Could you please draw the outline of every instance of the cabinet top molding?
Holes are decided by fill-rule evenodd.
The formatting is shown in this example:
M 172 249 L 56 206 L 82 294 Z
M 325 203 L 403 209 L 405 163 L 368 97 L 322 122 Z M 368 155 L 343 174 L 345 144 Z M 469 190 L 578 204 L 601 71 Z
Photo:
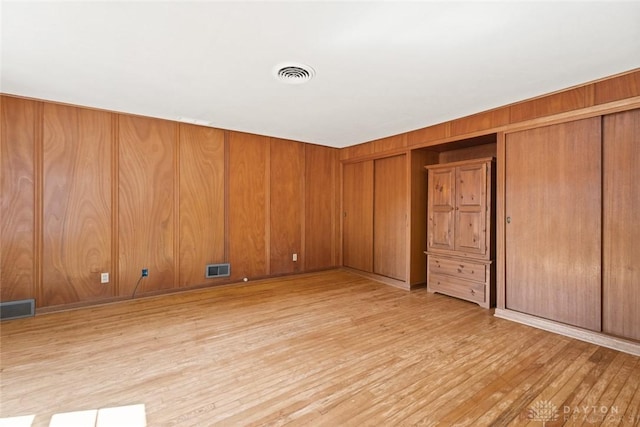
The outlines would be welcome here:
M 480 158 L 453 162 L 427 165 L 423 167 L 428 170 L 433 169 L 446 168 L 451 167 L 462 166 L 470 164 L 476 164 L 484 162 L 491 162 L 495 161 L 495 157 L 487 157 L 483 158 Z

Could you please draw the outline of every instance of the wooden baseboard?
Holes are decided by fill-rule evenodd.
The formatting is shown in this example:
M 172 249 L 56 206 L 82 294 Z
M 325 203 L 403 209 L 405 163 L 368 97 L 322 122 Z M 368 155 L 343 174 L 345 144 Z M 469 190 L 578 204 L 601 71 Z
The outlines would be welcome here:
M 496 317 L 516 322 L 533 327 L 562 335 L 623 352 L 631 354 L 636 356 L 640 356 L 640 343 L 615 337 L 601 333 L 587 330 L 564 324 L 545 319 L 511 310 L 497 308 L 494 314 Z
M 95 306 L 122 303 L 122 302 L 136 300 L 143 298 L 152 298 L 206 289 L 215 287 L 234 286 L 242 285 L 248 283 L 238 279 L 231 280 L 227 277 L 220 277 L 204 283 L 187 286 L 164 289 L 147 292 L 138 292 L 134 298 L 130 295 L 124 295 L 95 300 L 85 301 L 61 305 L 41 307 L 36 307 L 36 315 L 46 314 L 91 307 Z M 276 275 L 265 276 L 252 278 L 249 282 L 273 280 L 283 280 L 289 278 L 301 278 L 307 276 L 311 277 L 321 272 L 337 270 L 341 267 L 327 267 L 329 268 L 318 269 L 301 272 L 288 273 Z
M 404 281 L 399 280 L 384 276 L 355 269 L 348 267 L 342 267 L 343 270 L 351 272 L 373 280 L 393 286 L 399 288 L 406 290 L 411 290 L 411 287 Z

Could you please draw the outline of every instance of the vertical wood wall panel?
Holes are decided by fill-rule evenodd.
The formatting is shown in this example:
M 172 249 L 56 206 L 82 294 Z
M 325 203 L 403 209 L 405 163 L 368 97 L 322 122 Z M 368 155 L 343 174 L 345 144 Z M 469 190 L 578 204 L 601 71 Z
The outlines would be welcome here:
M 410 185 L 411 209 L 410 213 L 411 221 L 409 237 L 410 240 L 409 249 L 410 254 L 407 260 L 409 264 L 407 268 L 410 273 L 409 281 L 409 285 L 426 284 L 426 256 L 423 252 L 427 250 L 427 196 L 428 192 L 427 181 L 427 171 L 423 166 L 438 163 L 439 153 L 426 150 L 414 150 L 410 152 L 411 171 L 410 172 Z
M 406 280 L 407 276 L 406 261 L 406 247 L 408 214 L 407 173 L 407 155 L 399 155 L 391 157 L 374 160 L 374 254 L 373 269 L 374 273 L 400 280 Z
M 229 261 L 231 265 L 231 277 L 233 281 L 244 278 L 262 277 L 268 274 L 266 221 L 267 215 L 267 189 L 269 185 L 267 171 L 269 151 L 269 138 L 261 136 L 236 132 L 229 132 Z
M 179 287 L 204 283 L 217 279 L 205 279 L 205 265 L 225 262 L 225 224 L 224 163 L 225 159 L 224 146 L 224 130 L 215 129 L 185 124 L 180 124 L 180 137 L 179 160 L 180 164 L 179 221 L 180 226 L 179 265 L 180 276 Z
M 363 162 L 346 164 L 343 167 L 343 262 L 345 266 L 369 272 L 373 272 L 373 222 L 374 200 L 374 173 L 373 160 Z
M 119 255 L 120 295 L 131 295 L 140 276 L 142 268 L 149 268 L 149 277 L 145 277 L 139 286 L 138 293 L 166 289 L 174 287 L 174 171 L 175 123 L 167 121 L 133 116 L 119 115 Z
M 607 79 L 594 83 L 594 100 L 595 104 L 602 104 L 636 96 L 640 96 L 640 70 L 635 70 L 635 71 L 625 74 Z
M 447 138 L 450 134 L 450 122 L 448 122 L 420 129 L 413 131 L 407 133 L 407 145 L 409 146 L 423 144 L 427 143 L 430 141 Z
M 577 88 L 546 96 L 512 105 L 510 108 L 510 122 L 514 123 L 536 118 L 578 109 L 587 107 L 587 87 L 583 86 Z
M 34 241 L 34 161 L 36 114 L 37 102 L 2 96 L 0 100 L 1 120 L 0 153 L 0 281 L 0 301 L 9 301 L 36 297 L 34 269 L 35 254 Z
M 118 114 L 111 114 L 111 176 L 112 180 L 111 191 L 111 237 L 112 241 L 111 250 L 111 262 L 112 266 L 111 275 L 111 279 L 113 286 L 113 296 L 120 295 L 120 291 L 119 240 L 119 186 L 118 182 L 119 178 L 119 119 Z
M 338 194 L 336 190 L 338 181 L 337 170 L 337 149 L 310 144 L 305 146 L 305 198 L 305 270 L 312 270 L 325 269 L 336 265 L 336 255 L 337 241 L 336 237 L 337 223 L 336 217 Z
M 609 333 L 640 341 L 640 226 L 638 222 L 640 207 L 640 109 L 604 117 L 603 126 L 603 185 L 603 331 Z
M 282 274 L 302 271 L 305 258 L 302 243 L 302 230 L 304 218 L 304 173 L 305 151 L 303 143 L 271 138 L 270 144 L 270 274 Z M 298 259 L 297 263 L 292 261 L 292 253 L 297 253 Z
M 496 259 L 495 263 L 496 283 L 496 307 L 500 309 L 506 309 L 506 252 L 505 248 L 506 222 L 505 186 L 506 182 L 506 137 L 504 132 L 497 133 L 496 152 L 496 166 L 494 175 L 496 178 L 496 193 L 493 198 L 496 207 L 495 224 L 495 236 L 496 242 L 495 249 Z
M 363 143 L 347 147 L 340 150 L 340 159 L 343 160 L 368 155 L 373 153 L 374 146 L 372 142 L 366 142 L 368 143 Z
M 42 264 L 44 305 L 49 306 L 101 299 L 113 295 L 113 284 L 100 284 L 100 272 L 110 273 L 111 263 L 111 113 L 46 103 L 44 107 L 43 122 L 43 253 Z
M 503 107 L 498 109 L 488 111 L 461 118 L 450 122 L 450 135 L 453 136 L 460 135 L 493 128 L 508 124 L 510 119 L 510 107 Z
M 439 163 L 445 163 L 468 160 L 486 157 L 496 157 L 496 143 L 490 143 L 471 147 L 442 152 L 439 154 Z
M 406 133 L 403 133 L 389 137 L 376 140 L 370 142 L 373 146 L 373 151 L 377 153 L 402 148 L 407 146 L 407 140 Z

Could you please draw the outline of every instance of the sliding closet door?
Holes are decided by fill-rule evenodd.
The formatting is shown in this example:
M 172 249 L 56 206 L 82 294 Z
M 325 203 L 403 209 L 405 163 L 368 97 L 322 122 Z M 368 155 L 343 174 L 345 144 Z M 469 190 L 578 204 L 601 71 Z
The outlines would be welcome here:
M 406 280 L 407 196 L 407 160 L 405 154 L 381 159 L 374 160 L 374 260 L 373 264 L 374 273 L 400 280 Z
M 601 118 L 588 119 L 507 134 L 506 144 L 506 306 L 510 309 L 577 326 L 599 331 L 601 326 Z
M 369 160 L 364 162 L 345 164 L 343 170 L 343 262 L 345 266 L 369 272 L 373 271 L 373 189 L 373 161 Z

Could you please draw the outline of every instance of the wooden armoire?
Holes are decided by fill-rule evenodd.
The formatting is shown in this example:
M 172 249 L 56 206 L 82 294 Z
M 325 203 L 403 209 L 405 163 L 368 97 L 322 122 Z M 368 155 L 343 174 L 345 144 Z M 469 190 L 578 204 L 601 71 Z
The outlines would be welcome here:
M 495 293 L 492 289 L 492 268 L 494 253 L 492 241 L 492 183 L 493 157 L 425 166 L 428 171 L 427 242 L 427 291 L 440 293 L 474 302 L 487 309 L 495 304 Z

